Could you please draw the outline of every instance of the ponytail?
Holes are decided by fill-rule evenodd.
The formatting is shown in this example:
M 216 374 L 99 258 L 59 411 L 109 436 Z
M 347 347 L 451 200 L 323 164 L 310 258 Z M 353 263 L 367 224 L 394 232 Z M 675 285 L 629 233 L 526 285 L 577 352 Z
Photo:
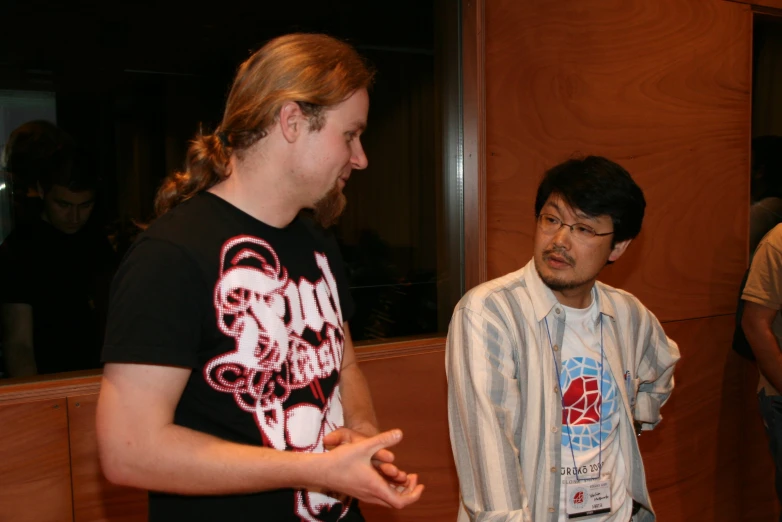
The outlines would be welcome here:
M 223 133 L 206 135 L 199 133 L 190 144 L 187 155 L 185 169 L 179 172 L 172 173 L 165 178 L 157 193 L 155 200 L 155 212 L 158 217 L 197 194 L 210 188 L 229 176 L 230 146 L 228 140 Z
M 210 135 L 199 134 L 191 143 L 188 151 L 185 170 L 169 175 L 162 184 L 155 199 L 155 212 L 158 217 L 202 191 L 209 189 L 229 176 L 229 162 L 232 154 L 240 155 L 267 135 L 285 102 L 296 101 L 309 119 L 309 131 L 318 131 L 325 124 L 325 109 L 346 100 L 356 90 L 369 87 L 373 80 L 374 74 L 353 47 L 329 36 L 318 34 L 291 34 L 276 38 L 254 53 L 239 67 L 228 97 L 223 118 L 217 129 L 227 129 Z

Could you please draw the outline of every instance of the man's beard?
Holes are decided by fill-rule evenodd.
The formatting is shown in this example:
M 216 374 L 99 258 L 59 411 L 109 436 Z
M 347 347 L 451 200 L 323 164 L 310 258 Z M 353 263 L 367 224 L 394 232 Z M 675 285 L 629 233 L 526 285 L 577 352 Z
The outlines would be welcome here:
M 332 189 L 314 205 L 314 219 L 324 228 L 328 228 L 335 224 L 343 212 L 346 205 L 346 198 L 336 182 Z
M 560 279 L 544 276 L 538 269 L 538 273 L 544 283 L 548 287 L 553 291 L 562 292 L 562 291 L 574 289 L 580 287 L 589 282 L 589 280 L 581 281 L 571 280 L 573 281 L 565 281 Z
M 544 275 L 537 263 L 535 263 L 536 269 L 541 279 L 551 290 L 560 292 L 562 291 L 574 289 L 582 286 L 590 281 L 589 279 L 585 280 L 565 280 L 552 276 Z M 549 254 L 556 254 L 565 259 L 573 268 L 575 265 L 575 260 L 565 252 L 553 249 L 542 252 L 543 262 Z

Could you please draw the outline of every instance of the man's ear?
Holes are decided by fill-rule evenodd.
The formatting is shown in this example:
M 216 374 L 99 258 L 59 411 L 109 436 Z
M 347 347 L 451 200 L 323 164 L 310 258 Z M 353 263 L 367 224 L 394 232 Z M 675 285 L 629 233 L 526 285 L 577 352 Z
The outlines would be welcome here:
M 295 142 L 304 130 L 306 119 L 298 103 L 291 101 L 285 102 L 280 110 L 278 122 L 280 126 L 282 134 L 289 143 Z
M 616 243 L 613 248 L 609 256 L 608 261 L 613 262 L 620 258 L 626 250 L 629 245 L 632 241 L 632 238 L 624 241 Z

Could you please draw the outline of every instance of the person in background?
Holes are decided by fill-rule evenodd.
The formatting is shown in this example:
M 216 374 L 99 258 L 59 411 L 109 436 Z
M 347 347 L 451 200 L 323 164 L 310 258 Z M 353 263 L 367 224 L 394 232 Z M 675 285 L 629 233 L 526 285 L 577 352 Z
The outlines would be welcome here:
M 104 330 L 110 280 L 116 265 L 114 253 L 101 229 L 91 219 L 98 192 L 98 176 L 89 155 L 69 142 L 34 160 L 27 158 L 27 165 L 35 165 L 36 180 L 35 191 L 41 203 L 38 217 L 30 217 L 19 223 L 0 247 L 0 296 L 5 366 L 9 378 L 96 368 L 100 366 L 100 348 Z M 12 168 L 19 163 L 15 160 L 8 163 Z
M 48 169 L 53 155 L 65 148 L 75 146 L 72 138 L 60 128 L 47 120 L 35 120 L 24 123 L 12 131 L 5 147 L 3 162 L 5 171 L 11 176 L 11 184 L 6 188 L 12 193 L 14 210 L 13 215 L 14 224 L 18 226 L 39 219 L 43 208 L 43 203 L 38 192 L 38 181 L 44 170 Z
M 761 414 L 769 440 L 769 446 L 774 465 L 776 478 L 775 482 L 777 497 L 782 502 L 782 399 L 780 392 L 782 385 L 782 318 L 780 311 L 782 307 L 782 223 L 764 235 L 753 255 L 751 264 L 741 298 L 745 301 L 741 321 L 741 326 L 753 353 L 759 370 L 759 379 L 757 391 Z M 782 514 L 778 520 L 782 522 Z

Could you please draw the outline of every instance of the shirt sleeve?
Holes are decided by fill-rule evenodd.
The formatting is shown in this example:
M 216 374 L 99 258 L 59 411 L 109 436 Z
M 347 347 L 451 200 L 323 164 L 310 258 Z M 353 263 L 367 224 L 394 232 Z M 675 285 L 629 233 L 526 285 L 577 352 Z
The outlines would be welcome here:
M 520 440 L 521 422 L 521 397 L 512 345 L 503 329 L 480 314 L 463 307 L 456 310 L 452 318 L 446 345 L 446 369 L 448 380 L 448 413 L 452 447 L 459 479 L 463 506 L 472 522 L 532 522 L 528 497 L 519 460 L 519 449 L 516 441 Z
M 203 322 L 206 318 L 210 293 L 206 287 L 194 262 L 181 248 L 162 240 L 143 237 L 128 253 L 112 283 L 103 355 L 103 363 L 139 363 L 168 365 L 195 368 L 199 367 L 198 353 Z
M 645 334 L 642 338 L 642 355 L 637 370 L 637 377 L 633 384 L 637 387 L 636 402 L 634 409 L 634 419 L 641 423 L 642 429 L 647 430 L 653 429 L 662 419 L 661 408 L 667 402 L 674 388 L 674 368 L 680 358 L 680 354 L 677 344 L 667 336 L 660 322 L 650 311 L 646 310 L 643 328 Z
M 771 309 L 778 310 L 782 308 L 782 252 L 775 248 L 770 241 L 766 240 L 759 245 L 753 257 L 746 284 L 742 293 L 742 299 L 764 306 Z

